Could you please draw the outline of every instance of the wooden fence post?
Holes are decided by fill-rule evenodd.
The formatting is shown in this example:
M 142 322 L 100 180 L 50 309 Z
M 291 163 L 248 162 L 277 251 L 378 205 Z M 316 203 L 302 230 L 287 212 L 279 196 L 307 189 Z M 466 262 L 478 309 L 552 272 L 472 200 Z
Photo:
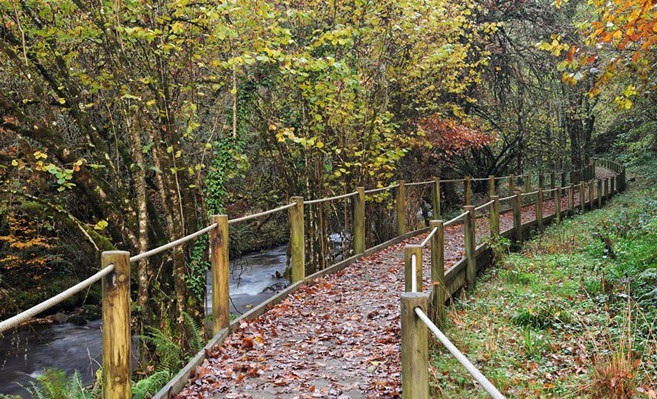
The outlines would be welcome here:
M 422 246 L 413 244 L 409 244 L 405 246 L 405 292 L 423 292 L 422 281 Z M 415 258 L 415 270 L 413 270 L 413 258 Z
M 494 196 L 495 196 L 496 191 L 495 182 L 495 176 L 491 175 L 489 175 L 488 183 L 489 193 L 489 198 L 491 198 Z
M 521 220 L 522 212 L 522 197 L 520 192 L 517 192 L 514 199 L 513 204 L 513 217 L 514 227 L 516 239 L 516 244 L 519 245 L 522 243 L 522 224 Z
M 471 205 L 472 203 L 472 196 L 471 177 L 466 175 L 465 180 L 465 205 Z
M 611 178 L 611 194 L 614 195 L 616 194 L 616 187 L 618 187 L 616 184 L 616 180 L 618 179 L 618 175 L 617 175 Z
M 574 214 L 574 196 L 575 188 L 574 183 L 571 182 L 568 192 L 568 202 L 569 214 Z
M 428 329 L 426 325 L 415 313 L 414 309 L 419 307 L 426 313 L 428 297 L 423 293 L 412 293 L 409 292 L 401 294 L 401 310 L 400 314 L 401 322 L 401 351 L 402 365 L 401 369 L 402 377 L 402 399 L 429 399 L 429 375 L 428 352 Z
M 566 187 L 567 172 L 563 171 L 561 173 L 561 182 L 560 186 L 562 187 Z
M 305 259 L 304 236 L 304 221 L 303 198 L 299 196 L 291 197 L 291 201 L 295 203 L 295 206 L 289 209 L 290 229 L 291 267 L 291 284 L 305 279 Z
M 525 192 L 530 192 L 531 190 L 531 174 L 527 174 L 525 181 Z
M 465 205 L 464 210 L 467 214 L 464 225 L 464 238 L 465 254 L 467 262 L 466 271 L 466 281 L 468 289 L 473 289 L 476 276 L 476 269 L 475 236 L 476 232 L 475 217 L 475 207 L 471 205 Z
M 541 171 L 538 176 L 538 188 L 540 189 L 544 188 L 545 178 L 544 179 L 544 175 Z
M 229 303 L 229 242 L 228 219 L 228 215 L 215 215 L 211 217 L 211 223 L 216 223 L 217 227 L 210 231 L 210 251 L 212 282 L 212 332 L 215 336 L 220 330 L 229 326 L 229 316 L 230 312 Z
M 516 178 L 514 174 L 511 174 L 509 177 L 509 193 L 512 194 L 515 192 L 516 186 Z
M 536 197 L 535 212 L 536 214 L 537 228 L 539 231 L 543 229 L 543 188 L 539 187 Z
M 431 268 L 432 296 L 431 300 L 433 311 L 433 322 L 439 327 L 443 325 L 446 317 L 445 306 L 446 296 L 447 292 L 445 284 L 444 269 L 444 226 L 442 220 L 431 220 L 430 225 L 431 229 L 436 228 L 437 230 L 433 236 L 431 242 Z
M 598 208 L 602 208 L 603 204 L 603 180 L 595 180 L 597 187 L 597 196 Z
M 406 219 L 405 214 L 406 210 L 405 197 L 405 181 L 400 179 L 399 184 L 397 189 L 396 200 L 396 204 L 397 228 L 398 236 L 403 236 L 406 232 Z
M 584 213 L 585 211 L 585 187 L 584 182 L 582 179 L 579 184 L 579 196 L 581 212 Z
M 594 209 L 594 203 L 595 205 L 594 199 L 595 189 L 594 184 L 594 180 L 589 180 L 588 186 L 589 190 L 589 209 L 592 210 Z
M 104 251 L 101 256 L 102 269 L 113 263 L 115 269 L 102 279 L 102 348 L 103 390 L 102 394 L 104 399 L 131 399 L 131 367 L 130 362 L 131 340 L 130 327 L 131 323 L 130 310 L 130 268 L 129 251 Z
M 435 178 L 434 184 L 432 192 L 432 203 L 433 219 L 436 220 L 441 218 L 441 197 L 440 182 L 440 178 Z
M 556 185 L 556 176 L 555 172 L 551 172 L 550 175 L 550 189 L 555 189 Z
M 562 187 L 560 186 L 553 191 L 553 198 L 555 210 L 555 215 L 557 224 L 560 224 L 562 222 L 561 207 L 561 197 Z
M 365 198 L 364 187 L 357 187 L 357 194 L 354 198 L 354 223 L 353 221 L 354 253 L 358 254 L 364 253 L 366 248 L 365 239 L 366 234 L 365 221 Z
M 490 198 L 493 202 L 489 207 L 489 227 L 491 236 L 499 235 L 500 207 L 500 200 L 498 195 L 494 195 Z

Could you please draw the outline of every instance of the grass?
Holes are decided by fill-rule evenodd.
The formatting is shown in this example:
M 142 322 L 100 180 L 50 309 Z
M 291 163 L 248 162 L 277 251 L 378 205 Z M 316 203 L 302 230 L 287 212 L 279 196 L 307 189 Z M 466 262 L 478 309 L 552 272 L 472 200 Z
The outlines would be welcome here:
M 501 392 L 510 397 L 553 398 L 657 398 L 657 343 L 655 336 L 657 313 L 657 172 L 657 162 L 643 160 L 637 169 L 642 173 L 626 192 L 613 198 L 605 208 L 567 219 L 563 224 L 550 226 L 542 235 L 526 243 L 520 253 L 507 254 L 481 276 L 473 292 L 450 308 L 448 324 L 444 332 Z M 432 355 L 432 385 L 436 393 L 446 397 L 486 398 L 487 394 L 476 386 L 463 367 L 441 346 L 435 345 Z

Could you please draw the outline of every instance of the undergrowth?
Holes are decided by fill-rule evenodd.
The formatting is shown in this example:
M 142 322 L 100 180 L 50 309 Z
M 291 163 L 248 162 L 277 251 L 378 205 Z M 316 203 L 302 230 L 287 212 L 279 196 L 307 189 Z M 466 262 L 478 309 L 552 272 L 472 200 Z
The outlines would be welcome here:
M 191 337 L 190 341 L 191 355 L 184 353 L 179 344 L 164 332 L 153 328 L 148 330 L 146 335 L 138 337 L 154 349 L 153 351 L 157 365 L 135 375 L 136 380 L 131 382 L 132 399 L 143 399 L 150 398 L 160 390 L 192 356 L 201 350 L 205 344 L 202 328 L 188 314 L 184 314 L 184 324 Z M 96 373 L 95 382 L 90 385 L 83 382 L 78 371 L 69 376 L 60 369 L 48 369 L 28 386 L 24 387 L 33 399 L 100 399 L 102 395 L 101 385 L 102 377 L 102 369 Z M 19 396 L 6 395 L 0 394 L 0 399 L 20 399 Z
M 445 333 L 503 394 L 509 397 L 558 398 L 657 398 L 657 228 L 657 161 L 649 166 L 641 165 L 640 171 L 651 171 L 638 176 L 627 192 L 611 199 L 605 208 L 567 219 L 560 225 L 551 225 L 543 234 L 524 244 L 521 252 L 498 257 L 498 265 L 485 272 L 470 295 L 451 307 Z M 477 387 L 465 369 L 443 348 L 436 344 L 432 357 L 431 373 L 434 396 L 484 398 L 488 395 Z

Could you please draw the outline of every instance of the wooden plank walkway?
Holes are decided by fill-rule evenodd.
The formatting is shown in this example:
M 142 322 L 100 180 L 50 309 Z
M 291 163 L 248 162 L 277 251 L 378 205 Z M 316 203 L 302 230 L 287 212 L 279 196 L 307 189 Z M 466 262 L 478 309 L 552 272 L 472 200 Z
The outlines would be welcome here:
M 207 358 L 193 373 L 186 386 L 175 398 L 339 398 L 400 398 L 400 324 L 399 320 L 400 294 L 403 290 L 403 252 L 405 244 L 421 242 L 425 234 L 407 240 L 359 260 L 339 272 L 308 283 L 253 321 L 245 321 L 220 345 L 207 352 Z M 445 228 L 445 266 L 447 270 L 463 256 L 463 230 L 461 225 Z M 502 231 L 513 228 L 512 213 L 508 212 L 501 216 L 500 225 Z M 535 205 L 523 207 L 523 223 L 535 218 Z M 477 226 L 478 236 L 488 235 L 488 229 L 484 219 Z M 544 206 L 544 216 L 554 213 L 552 201 L 546 200 Z M 424 252 L 425 276 L 429 276 L 429 250 Z M 562 198 L 562 210 L 567 208 L 567 196 Z M 425 288 L 430 282 L 425 278 Z M 574 206 L 578 206 L 577 195 Z

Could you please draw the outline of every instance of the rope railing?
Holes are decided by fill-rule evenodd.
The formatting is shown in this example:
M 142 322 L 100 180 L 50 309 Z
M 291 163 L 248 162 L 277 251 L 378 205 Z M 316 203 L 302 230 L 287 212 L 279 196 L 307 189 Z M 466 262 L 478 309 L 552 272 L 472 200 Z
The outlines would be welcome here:
M 322 203 L 341 199 L 347 198 L 358 195 L 358 191 L 350 193 L 336 196 L 325 198 L 306 201 L 304 201 L 304 205 L 309 205 Z
M 355 192 L 327 198 L 305 201 L 300 197 L 291 197 L 292 203 L 270 210 L 229 220 L 226 215 L 213 216 L 211 225 L 193 233 L 156 248 L 131 257 L 124 251 L 103 252 L 103 268 L 94 275 L 45 301 L 0 323 L 0 334 L 25 322 L 31 318 L 87 288 L 113 273 L 129 294 L 129 263 L 139 261 L 190 241 L 210 232 L 210 247 L 213 278 L 213 314 L 216 302 L 228 296 L 228 284 L 223 288 L 216 288 L 215 276 L 219 272 L 224 279 L 228 272 L 228 226 L 289 209 L 292 283 L 305 280 L 304 263 L 303 203 L 310 205 L 354 196 L 354 253 L 365 254 L 364 237 L 364 195 L 400 188 L 396 193 L 398 228 L 398 236 L 406 234 L 405 215 L 404 187 L 433 184 L 432 203 L 434 216 L 440 218 L 440 183 L 458 183 L 465 182 L 466 206 L 467 211 L 446 222 L 434 219 L 431 223 L 432 229 L 410 258 L 414 284 L 409 289 L 422 291 L 422 249 L 431 241 L 432 277 L 434 284 L 437 277 L 444 285 L 444 232 L 444 228 L 465 220 L 466 237 L 474 236 L 474 213 L 489 206 L 490 211 L 491 235 L 499 227 L 499 202 L 518 199 L 518 195 L 501 198 L 496 197 L 495 180 L 510 179 L 509 188 L 514 188 L 516 178 L 525 179 L 525 187 L 530 187 L 532 175 L 479 178 L 445 179 L 407 183 L 403 181 L 386 187 L 367 190 L 361 187 Z M 624 188 L 625 171 L 621 165 L 608 161 L 595 160 L 618 174 L 614 178 L 597 185 L 597 197 L 593 191 L 593 183 L 589 183 L 588 206 L 593 207 L 593 197 L 597 198 L 598 203 Z M 489 201 L 475 208 L 470 203 L 472 196 L 472 181 L 479 182 L 489 180 Z M 468 263 L 465 284 L 469 287 L 473 285 L 476 269 L 474 238 L 466 239 L 466 256 Z M 567 189 L 571 197 L 575 189 L 580 191 L 579 205 L 584 209 L 581 193 L 584 188 L 582 176 L 576 176 L 580 184 L 562 187 L 565 180 L 563 173 L 560 187 L 523 193 L 522 196 L 534 195 L 540 192 L 544 194 Z M 228 314 L 213 319 L 213 331 L 216 335 L 219 329 L 228 326 Z M 571 173 L 582 174 L 589 181 L 593 181 L 591 171 L 596 166 L 592 164 Z M 522 225 L 514 220 L 514 228 L 518 231 Z M 434 258 L 439 259 L 440 267 L 434 267 Z M 106 378 L 111 379 L 113 371 L 108 369 Z M 550 176 L 550 185 L 554 185 L 556 176 Z M 497 216 L 497 228 L 492 228 L 494 220 Z M 109 331 L 113 326 L 106 327 L 104 321 L 103 330 Z M 544 185 L 543 175 L 539 179 L 539 185 Z M 220 312 L 228 312 L 226 307 Z M 130 358 L 122 354 L 120 358 Z M 517 207 L 514 202 L 514 215 Z M 362 242 L 357 244 L 358 236 Z M 440 301 L 434 298 L 434 304 Z M 113 354 L 106 357 L 117 357 Z
M 457 223 L 458 222 L 465 219 L 465 218 L 468 214 L 468 212 L 465 212 L 444 223 L 444 227 L 447 227 Z
M 427 316 L 420 308 L 414 308 L 414 312 L 420 319 L 457 360 L 463 365 L 470 374 L 491 397 L 495 399 L 505 399 L 506 397 L 500 393 L 498 389 L 466 358 L 438 328 Z
M 10 318 L 0 322 L 0 334 L 1 334 L 26 322 L 37 315 L 83 291 L 109 274 L 114 270 L 114 266 L 110 265 L 85 280 L 54 296 Z
M 364 191 L 365 194 L 373 194 L 384 191 L 397 188 L 401 185 L 398 184 L 394 184 L 396 185 L 392 185 L 385 187 L 367 190 Z
M 412 186 L 417 186 L 422 185 L 433 184 L 436 182 L 432 180 L 429 181 L 423 181 L 419 182 L 405 183 L 405 186 L 409 187 Z
M 433 228 L 426 238 L 425 239 L 420 245 L 421 247 L 425 247 L 428 243 L 438 231 L 438 228 Z
M 297 205 L 294 203 L 290 203 L 292 204 L 285 205 L 277 208 L 251 215 L 248 215 L 233 219 L 229 220 L 228 223 L 230 225 L 250 220 L 262 217 L 271 214 L 289 209 L 294 207 Z
M 213 224 L 203 229 L 191 234 L 161 246 L 134 256 L 130 257 L 130 262 L 136 262 L 147 258 L 154 255 L 183 244 L 192 240 L 198 237 L 207 233 L 217 227 L 217 224 Z
M 482 210 L 485 208 L 489 207 L 490 205 L 494 203 L 494 201 L 492 200 L 489 201 L 479 206 L 475 207 L 475 212 Z

